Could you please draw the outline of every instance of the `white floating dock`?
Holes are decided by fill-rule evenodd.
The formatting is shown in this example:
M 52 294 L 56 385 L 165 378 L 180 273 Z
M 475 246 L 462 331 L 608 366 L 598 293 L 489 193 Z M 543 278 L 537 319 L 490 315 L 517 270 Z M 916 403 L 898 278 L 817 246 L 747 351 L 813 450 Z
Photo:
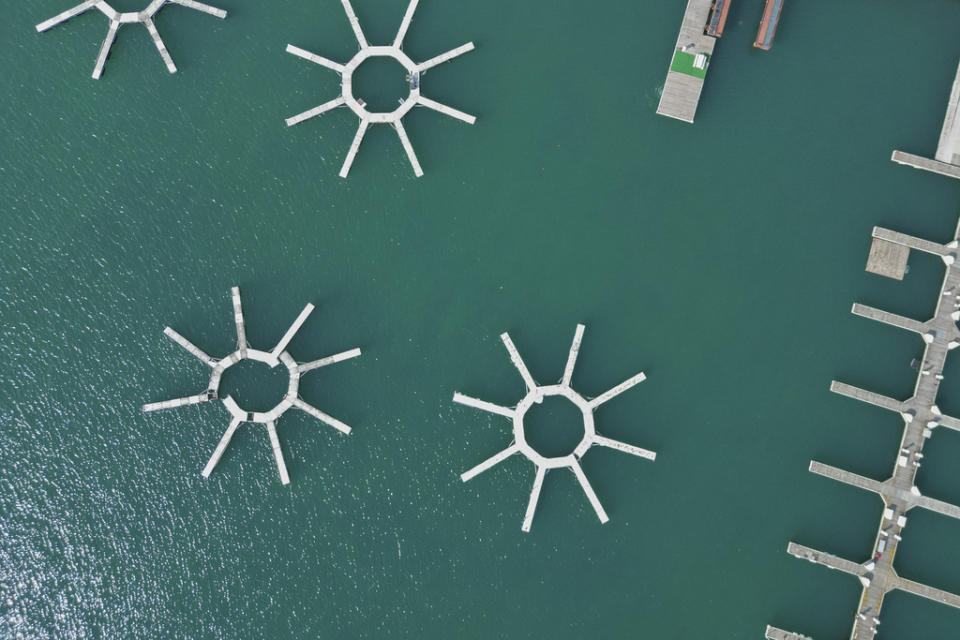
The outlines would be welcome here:
M 360 49 L 348 63 L 342 64 L 290 44 L 286 46 L 286 51 L 305 60 L 332 70 L 341 75 L 341 96 L 286 119 L 287 126 L 293 126 L 343 105 L 347 106 L 360 120 L 357 131 L 348 150 L 339 174 L 343 179 L 347 177 L 369 126 L 373 124 L 391 124 L 395 130 L 414 173 L 418 178 L 424 174 L 411 142 L 402 123 L 402 119 L 414 106 L 422 106 L 472 125 L 477 120 L 474 116 L 422 96 L 420 92 L 420 77 L 428 70 L 474 49 L 474 44 L 470 42 L 421 63 L 414 63 L 402 50 L 402 44 L 419 0 L 411 0 L 393 43 L 386 46 L 372 46 L 368 43 L 349 0 L 341 0 Z M 393 59 L 403 66 L 409 77 L 410 91 L 398 108 L 391 112 L 370 112 L 362 101 L 353 94 L 353 74 L 364 61 L 375 57 Z
M 37 32 L 43 32 L 91 9 L 97 9 L 107 17 L 109 24 L 107 35 L 102 43 L 92 75 L 94 79 L 100 79 L 119 27 L 123 24 L 141 23 L 145 26 L 169 72 L 174 73 L 177 69 L 153 21 L 154 16 L 167 4 L 176 4 L 224 19 L 228 12 L 194 0 L 152 0 L 146 8 L 139 12 L 118 12 L 105 0 L 87 0 L 36 26 Z
M 521 454 L 536 465 L 537 472 L 521 528 L 525 532 L 530 531 L 546 472 L 556 468 L 568 468 L 573 472 L 601 522 L 605 523 L 610 519 L 580 466 L 580 460 L 593 444 L 609 448 L 650 460 L 655 460 L 655 452 L 607 438 L 596 433 L 593 413 L 597 407 L 644 380 L 644 374 L 640 373 L 611 389 L 592 401 L 587 399 L 572 389 L 570 385 L 584 332 L 584 325 L 577 325 L 560 384 L 542 386 L 536 382 L 508 333 L 502 333 L 501 339 L 514 366 L 524 381 L 526 393 L 516 407 L 505 407 L 456 392 L 453 397 L 454 402 L 510 419 L 513 425 L 514 440 L 509 446 L 461 475 L 461 479 L 466 482 L 517 453 Z M 524 416 L 532 406 L 551 396 L 565 397 L 580 410 L 584 421 L 584 437 L 570 454 L 557 457 L 545 457 L 528 444 L 525 437 Z
M 287 370 L 289 377 L 288 388 L 282 400 L 270 410 L 265 412 L 252 412 L 244 409 L 229 395 L 220 400 L 231 416 L 231 422 L 202 473 L 203 477 L 208 477 L 221 458 L 236 430 L 243 423 L 253 423 L 265 425 L 283 485 L 289 483 L 289 478 L 276 428 L 276 421 L 291 408 L 298 408 L 347 435 L 352 430 L 349 426 L 303 401 L 298 395 L 300 376 L 306 372 L 357 357 L 362 352 L 356 348 L 300 365 L 285 349 L 315 308 L 311 303 L 306 306 L 271 352 L 254 349 L 248 346 L 239 288 L 233 286 L 231 293 L 237 337 L 237 350 L 217 361 L 170 327 L 165 328 L 164 333 L 191 354 L 212 368 L 211 376 L 205 392 L 192 396 L 146 404 L 142 407 L 144 412 L 176 408 L 218 399 L 220 384 L 223 374 L 229 367 L 248 359 L 263 363 L 272 367 L 282 364 Z

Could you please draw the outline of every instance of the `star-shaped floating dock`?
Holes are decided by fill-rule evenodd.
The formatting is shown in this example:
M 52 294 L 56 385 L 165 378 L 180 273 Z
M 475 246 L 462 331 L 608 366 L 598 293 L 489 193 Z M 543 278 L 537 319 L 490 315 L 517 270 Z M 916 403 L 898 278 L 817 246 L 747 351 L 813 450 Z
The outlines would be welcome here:
M 289 478 L 276 430 L 276 421 L 291 408 L 299 409 L 347 435 L 352 430 L 349 426 L 303 401 L 298 394 L 300 376 L 312 370 L 359 356 L 362 352 L 357 348 L 302 364 L 296 362 L 286 351 L 287 346 L 314 309 L 312 303 L 307 305 L 274 348 L 268 352 L 250 348 L 247 342 L 239 289 L 234 286 L 232 293 L 235 320 L 237 332 L 237 350 L 220 360 L 211 357 L 169 326 L 163 331 L 167 336 L 212 369 L 211 377 L 206 389 L 200 393 L 192 396 L 143 405 L 144 412 L 175 408 L 219 399 L 219 389 L 222 376 L 226 369 L 244 360 L 250 359 L 274 367 L 282 363 L 289 373 L 288 389 L 282 400 L 268 412 L 250 412 L 240 407 L 232 397 L 226 396 L 220 400 L 231 416 L 229 426 L 201 475 L 208 477 L 219 461 L 238 427 L 244 423 L 262 424 L 266 427 L 282 483 L 289 484 Z
M 419 0 L 411 0 L 394 41 L 390 46 L 373 46 L 369 45 L 349 0 L 341 0 L 360 47 L 359 51 L 347 64 L 341 64 L 301 48 L 288 44 L 286 50 L 294 55 L 337 72 L 341 77 L 341 96 L 287 119 L 285 124 L 292 126 L 338 107 L 346 105 L 360 120 L 359 126 L 339 174 L 344 179 L 348 174 L 368 127 L 373 124 L 389 124 L 394 127 L 416 176 L 423 176 L 423 171 L 402 122 L 402 118 L 415 106 L 423 106 L 471 124 L 475 123 L 475 117 L 420 95 L 420 77 L 432 68 L 474 49 L 474 44 L 470 42 L 423 62 L 415 63 L 402 51 L 401 47 Z M 409 81 L 409 94 L 393 112 L 372 112 L 367 110 L 365 104 L 353 94 L 352 78 L 355 71 L 364 61 L 376 57 L 392 58 L 406 69 Z
M 537 471 L 521 530 L 526 532 L 530 530 L 544 479 L 548 470 L 566 467 L 573 472 L 601 522 L 610 520 L 579 464 L 580 460 L 592 446 L 597 445 L 611 448 L 654 461 L 654 452 L 607 438 L 596 433 L 594 415 L 596 408 L 643 381 L 646 376 L 641 372 L 593 399 L 587 399 L 570 386 L 585 327 L 578 324 L 569 353 L 564 373 L 559 384 L 542 386 L 536 383 L 507 332 L 500 335 L 512 362 L 525 382 L 527 393 L 514 408 L 509 408 L 467 396 L 458 392 L 454 393 L 453 401 L 508 418 L 512 421 L 514 440 L 508 447 L 461 475 L 464 483 L 518 452 L 534 464 Z M 524 421 L 525 414 L 535 404 L 550 396 L 559 396 L 567 399 L 579 409 L 583 418 L 584 436 L 571 454 L 546 458 L 528 444 L 525 436 Z
M 154 16 L 167 4 L 176 4 L 209 14 L 222 19 L 227 16 L 227 11 L 193 0 L 152 0 L 146 8 L 138 12 L 118 12 L 106 0 L 87 0 L 36 26 L 38 32 L 45 31 L 85 12 L 94 9 L 98 10 L 108 18 L 109 26 L 107 35 L 101 47 L 92 76 L 96 80 L 101 76 L 119 27 L 124 24 L 141 23 L 146 27 L 166 66 L 170 73 L 174 73 L 177 69 L 153 21 Z

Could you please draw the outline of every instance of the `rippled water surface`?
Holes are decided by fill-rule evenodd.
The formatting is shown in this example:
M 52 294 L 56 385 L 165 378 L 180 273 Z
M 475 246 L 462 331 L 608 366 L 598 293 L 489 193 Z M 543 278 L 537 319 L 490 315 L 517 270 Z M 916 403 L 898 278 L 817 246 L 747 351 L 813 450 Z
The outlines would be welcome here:
M 932 310 L 943 267 L 916 255 L 902 284 L 863 273 L 871 228 L 875 223 L 940 240 L 951 236 L 960 207 L 960 184 L 889 163 L 894 147 L 932 156 L 960 52 L 960 4 L 953 0 L 788 2 L 772 52 L 751 49 L 762 0 L 737 1 L 715 57 L 694 127 L 657 117 L 655 109 L 685 2 L 513 3 L 421 1 L 405 50 L 420 61 L 472 39 L 478 49 L 424 76 L 423 94 L 479 116 L 474 127 L 420 108 L 405 123 L 427 175 L 416 180 L 390 127 L 371 128 L 347 181 L 336 175 L 356 128 L 356 118 L 343 109 L 288 129 L 283 119 L 335 97 L 337 74 L 284 53 L 288 42 L 345 62 L 357 46 L 336 0 L 211 0 L 231 11 L 225 22 L 181 7 L 164 8 L 156 23 L 181 71 L 170 76 L 142 26 L 122 27 L 102 81 L 89 78 L 108 22 L 94 12 L 41 35 L 33 27 L 77 0 L 39 0 L 5 6 L 0 33 L 0 624 L 3 638 L 562 638 L 757 639 L 769 621 L 822 639 L 846 637 L 860 589 L 855 580 L 787 556 L 790 539 L 856 559 L 867 556 L 881 510 L 879 499 L 807 473 L 811 457 L 881 479 L 891 472 L 899 436 L 898 418 L 828 393 L 833 377 L 903 398 L 910 393 L 920 339 L 850 315 L 855 300 L 923 318 Z M 588 325 L 573 385 L 592 397 L 643 369 L 649 379 L 596 412 L 599 432 L 659 452 L 655 464 L 606 449 L 590 451 L 583 465 L 612 521 L 600 525 L 570 472 L 549 473 L 531 534 L 519 531 L 535 470 L 517 457 L 463 485 L 458 475 L 511 442 L 509 421 L 451 403 L 454 390 L 511 406 L 525 391 L 497 336 L 508 330 L 540 382 L 558 381 L 576 322 Z M 209 480 L 199 474 L 227 425 L 227 411 L 215 403 L 144 415 L 141 404 L 202 391 L 210 371 L 161 334 L 169 324 L 218 358 L 235 348 L 229 290 L 241 286 L 252 346 L 270 350 L 306 303 L 318 306 L 288 350 L 303 362 L 359 345 L 363 357 L 304 375 L 300 397 L 355 427 L 347 437 L 298 411 L 282 417 L 278 429 L 292 482 L 281 486 L 264 429 L 245 424 Z M 933 514 L 913 516 L 897 564 L 903 575 L 960 593 L 960 524 Z M 960 612 L 896 593 L 885 608 L 880 640 L 956 638 Z M 960 503 L 960 436 L 936 433 L 919 479 L 928 495 Z M 369 41 L 390 42 L 405 10 L 404 0 L 355 0 Z M 253 405 L 275 400 L 277 380 L 252 366 L 229 382 Z M 960 415 L 960 392 L 948 374 L 940 404 Z

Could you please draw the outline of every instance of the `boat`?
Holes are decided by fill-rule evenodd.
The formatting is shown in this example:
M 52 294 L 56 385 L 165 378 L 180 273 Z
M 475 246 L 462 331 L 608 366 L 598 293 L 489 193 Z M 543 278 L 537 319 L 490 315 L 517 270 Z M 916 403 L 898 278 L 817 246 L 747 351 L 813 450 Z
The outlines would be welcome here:
M 714 37 L 721 38 L 730 6 L 731 0 L 715 0 L 712 6 L 710 18 L 705 29 L 705 34 Z
M 770 50 L 772 45 L 780 17 L 784 0 L 766 0 L 765 6 L 754 47 L 766 50 Z

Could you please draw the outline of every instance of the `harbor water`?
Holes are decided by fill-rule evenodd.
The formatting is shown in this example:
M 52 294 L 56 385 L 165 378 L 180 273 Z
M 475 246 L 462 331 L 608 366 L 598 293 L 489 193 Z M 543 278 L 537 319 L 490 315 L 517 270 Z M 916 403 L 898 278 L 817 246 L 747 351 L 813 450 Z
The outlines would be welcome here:
M 430 71 L 420 80 L 423 95 L 478 117 L 474 126 L 419 108 L 403 120 L 426 176 L 416 179 L 392 127 L 371 127 L 346 181 L 337 175 L 357 128 L 357 118 L 342 108 L 287 129 L 284 119 L 338 96 L 337 74 L 284 52 L 288 42 L 344 63 L 358 46 L 337 0 L 209 0 L 230 12 L 225 21 L 175 5 L 162 10 L 155 23 L 180 71 L 169 74 L 143 25 L 122 26 L 101 81 L 89 77 L 109 22 L 96 10 L 39 35 L 34 27 L 78 0 L 38 0 L 4 6 L 0 44 L 0 638 L 72 638 L 556 638 L 759 639 L 768 623 L 823 639 L 847 637 L 861 589 L 856 579 L 788 556 L 791 540 L 861 562 L 870 552 L 883 504 L 876 496 L 810 474 L 811 458 L 883 480 L 894 466 L 903 422 L 896 415 L 829 393 L 832 378 L 902 399 L 911 394 L 921 338 L 849 314 L 855 301 L 925 320 L 934 308 L 944 266 L 915 251 L 902 283 L 863 272 L 874 224 L 946 242 L 960 215 L 960 183 L 892 164 L 893 148 L 932 157 L 960 53 L 960 3 L 953 0 L 787 2 L 770 52 L 752 48 L 764 1 L 737 0 L 712 59 L 695 125 L 654 115 L 686 1 L 420 2 L 403 49 L 419 62 L 472 40 L 477 49 Z M 520 529 L 534 475 L 533 465 L 516 456 L 465 484 L 458 475 L 510 444 L 509 420 L 452 403 L 454 390 L 511 407 L 525 390 L 498 336 L 508 330 L 539 383 L 559 381 L 576 324 L 587 326 L 572 385 L 593 397 L 642 370 L 648 379 L 596 411 L 598 433 L 658 452 L 654 462 L 595 447 L 582 464 L 611 520 L 601 525 L 571 472 L 549 472 L 530 534 Z M 236 348 L 229 288 L 241 287 L 250 344 L 270 351 L 307 302 L 317 307 L 288 349 L 301 363 L 359 346 L 362 357 L 304 374 L 300 397 L 354 428 L 347 437 L 300 411 L 290 411 L 277 425 L 292 483 L 281 485 L 264 427 L 243 424 L 209 480 L 199 475 L 229 422 L 219 402 L 143 415 L 142 404 L 203 392 L 210 370 L 162 335 L 168 324 L 215 358 Z M 912 511 L 896 563 L 901 576 L 960 593 L 960 521 Z M 894 592 L 885 604 L 878 639 L 956 639 L 960 611 Z M 960 434 L 937 429 L 926 449 L 918 485 L 929 496 L 960 504 Z M 275 371 L 250 365 L 225 376 L 222 388 L 250 407 L 270 407 L 286 389 Z M 391 43 L 406 8 L 405 0 L 354 0 L 357 15 L 371 44 Z M 960 355 L 952 356 L 938 404 L 960 417 Z M 392 102 L 399 81 L 364 78 L 367 102 Z

